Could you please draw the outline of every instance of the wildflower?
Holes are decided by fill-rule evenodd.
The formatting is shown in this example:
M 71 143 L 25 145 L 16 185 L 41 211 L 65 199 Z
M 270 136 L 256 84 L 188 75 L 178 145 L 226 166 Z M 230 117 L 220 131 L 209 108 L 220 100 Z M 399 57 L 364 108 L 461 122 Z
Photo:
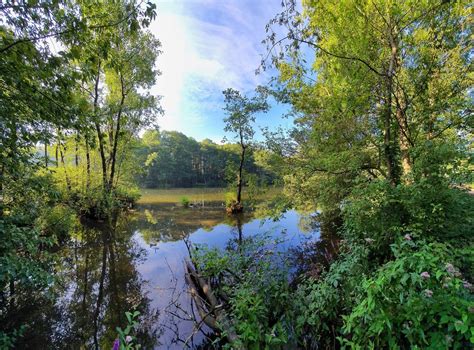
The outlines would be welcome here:
M 419 275 L 424 279 L 428 279 L 430 278 L 430 274 L 426 271 L 423 272 Z
M 450 263 L 447 263 L 446 266 L 446 271 L 450 274 L 454 274 L 456 271 L 455 267 Z
M 370 244 L 374 242 L 375 240 L 371 238 L 365 238 L 365 241 Z
M 411 235 L 408 234 L 407 233 L 404 237 L 405 240 L 409 241 L 413 240 L 412 239 Z
M 467 289 L 471 290 L 473 286 L 471 283 L 465 280 L 461 281 L 463 282 L 463 286 L 466 290 Z
M 120 343 L 119 339 L 115 339 L 112 350 L 119 350 L 120 344 Z
M 433 291 L 428 289 L 424 290 L 424 293 L 426 297 L 431 298 L 433 294 Z
M 129 335 L 127 335 L 125 339 L 126 343 L 130 343 L 132 341 L 132 337 Z

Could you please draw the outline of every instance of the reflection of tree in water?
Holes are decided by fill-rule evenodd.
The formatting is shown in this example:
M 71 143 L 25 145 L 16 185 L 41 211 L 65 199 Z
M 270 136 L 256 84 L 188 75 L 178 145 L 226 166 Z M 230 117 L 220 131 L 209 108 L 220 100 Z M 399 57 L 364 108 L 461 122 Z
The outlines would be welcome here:
M 124 312 L 135 309 L 141 312 L 140 328 L 138 338 L 144 348 L 152 348 L 157 341 L 157 332 L 153 326 L 158 316 L 149 306 L 149 298 L 141 292 L 144 282 L 136 272 L 135 264 L 146 253 L 131 238 L 132 233 L 128 226 L 128 219 L 123 215 L 107 224 L 87 223 L 80 226 L 67 248 L 63 249 L 57 267 L 59 279 L 52 290 L 57 300 L 56 305 L 51 305 L 44 296 L 44 292 L 37 293 L 39 297 L 32 306 L 32 299 L 24 301 L 29 310 L 35 310 L 26 321 L 35 326 L 27 331 L 27 336 L 23 338 L 18 346 L 22 348 L 78 348 L 85 345 L 87 348 L 104 349 L 110 348 L 116 336 L 116 326 L 125 327 L 127 323 Z
M 294 262 L 293 264 L 296 268 L 295 275 L 299 276 L 303 275 L 316 278 L 321 274 L 321 272 L 328 268 L 330 264 L 337 255 L 339 244 L 338 230 L 341 224 L 340 220 L 321 214 L 317 214 L 319 215 L 306 217 L 303 222 L 300 221 L 299 225 L 303 225 L 311 230 L 320 230 L 320 237 L 317 241 L 311 240 L 304 243 L 300 246 L 296 247 L 290 249 Z
M 159 242 L 175 241 L 180 240 L 199 229 L 211 230 L 216 226 L 220 224 L 225 224 L 231 226 L 236 225 L 235 218 L 226 214 L 224 208 L 218 206 L 201 208 L 181 208 L 173 205 L 149 206 L 144 205 L 140 208 L 143 210 L 135 226 L 140 232 L 144 240 L 149 244 L 155 244 Z M 252 213 L 248 213 L 240 217 L 241 222 L 240 227 L 254 217 Z

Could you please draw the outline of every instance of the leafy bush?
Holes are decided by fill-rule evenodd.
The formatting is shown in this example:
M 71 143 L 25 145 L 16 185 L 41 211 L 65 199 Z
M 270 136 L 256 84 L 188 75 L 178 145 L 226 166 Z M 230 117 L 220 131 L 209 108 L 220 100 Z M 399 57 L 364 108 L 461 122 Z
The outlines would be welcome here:
M 236 196 L 235 192 L 229 191 L 228 190 L 225 194 L 225 201 L 226 207 L 230 207 L 232 204 L 236 203 Z
M 361 281 L 368 272 L 367 261 L 368 249 L 360 245 L 350 247 L 346 245 L 341 248 L 340 256 L 318 280 L 309 279 L 299 285 L 293 300 L 293 307 L 296 319 L 296 332 L 299 343 L 306 348 L 333 348 L 338 343 L 336 337 L 342 324 L 341 315 L 352 309 L 355 298 L 362 293 Z
M 67 237 L 73 228 L 77 223 L 77 218 L 74 210 L 71 208 L 62 204 L 58 204 L 52 208 L 48 208 L 43 211 L 42 215 L 38 218 L 37 222 L 37 226 L 42 232 L 48 236 L 53 236 L 59 239 Z
M 340 339 L 345 347 L 356 348 L 388 348 L 392 349 L 407 348 L 417 349 L 466 348 L 474 341 L 474 298 L 472 294 L 473 287 L 453 264 L 451 253 L 453 247 L 440 243 L 414 243 L 409 239 L 392 247 L 396 259 L 384 265 L 371 277 L 365 277 L 362 286 L 363 293 L 350 314 L 344 317 L 344 325 L 342 329 L 345 337 Z
M 186 208 L 189 207 L 190 203 L 189 197 L 188 199 L 186 196 L 184 196 L 180 198 L 181 205 Z
M 408 233 L 413 236 L 433 240 L 448 241 L 462 245 L 466 240 L 465 232 L 474 232 L 474 219 L 472 215 L 474 211 L 474 197 L 459 189 L 451 187 L 446 181 L 430 181 L 426 179 L 412 184 L 403 184 L 393 187 L 386 181 L 382 180 L 362 185 L 354 190 L 343 206 L 344 225 L 346 238 L 360 241 L 373 241 L 372 248 L 374 254 L 384 259 L 391 258 L 390 246 L 399 238 Z
M 229 247 L 225 252 L 217 249 L 208 249 L 204 246 L 200 246 L 194 253 L 195 264 L 200 268 L 202 275 L 211 279 L 217 295 L 225 295 L 229 301 L 226 305 L 226 309 L 239 339 L 234 342 L 226 345 L 230 348 L 254 349 L 265 348 L 277 349 L 280 345 L 287 344 L 290 340 L 292 331 L 291 326 L 291 298 L 289 289 L 287 269 L 273 248 L 278 242 L 266 237 L 262 238 L 247 238 L 239 245 Z

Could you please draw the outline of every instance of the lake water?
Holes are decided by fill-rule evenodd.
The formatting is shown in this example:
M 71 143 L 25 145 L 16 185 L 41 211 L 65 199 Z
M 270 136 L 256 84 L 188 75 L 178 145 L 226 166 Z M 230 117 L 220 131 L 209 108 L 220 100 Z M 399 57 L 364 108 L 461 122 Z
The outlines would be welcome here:
M 208 329 L 195 329 L 197 314 L 188 293 L 184 278 L 184 261 L 189 258 L 188 249 L 183 239 L 187 238 L 192 244 L 205 244 L 225 250 L 228 244 L 255 235 L 269 235 L 284 240 L 279 249 L 285 250 L 307 242 L 317 242 L 320 236 L 319 230 L 314 224 L 313 217 L 289 210 L 276 221 L 250 212 L 237 217 L 227 215 L 224 211 L 222 190 L 185 190 L 192 203 L 201 204 L 190 209 L 178 205 L 180 193 L 176 190 L 147 192 L 134 210 L 119 217 L 111 223 L 83 222 L 72 234 L 72 238 L 61 251 L 56 268 L 59 281 L 53 289 L 56 302 L 52 303 L 41 294 L 24 296 L 24 313 L 18 315 L 17 322 L 28 321 L 33 324 L 21 342 L 21 348 L 71 348 L 75 349 L 90 348 L 110 349 L 117 334 L 115 328 L 127 326 L 124 312 L 135 309 L 141 312 L 139 337 L 145 349 L 171 349 L 196 348 L 205 341 L 210 333 Z

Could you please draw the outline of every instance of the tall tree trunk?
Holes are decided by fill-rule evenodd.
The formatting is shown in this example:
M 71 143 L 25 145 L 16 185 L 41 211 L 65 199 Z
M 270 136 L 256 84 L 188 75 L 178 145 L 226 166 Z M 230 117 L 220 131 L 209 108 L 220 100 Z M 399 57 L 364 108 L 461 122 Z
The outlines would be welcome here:
M 89 138 L 88 133 L 86 133 L 85 137 L 86 157 L 86 190 L 88 191 L 90 188 L 90 166 L 91 168 L 90 157 Z
M 393 78 L 396 67 L 398 51 L 398 47 L 390 33 L 391 52 L 386 81 L 386 102 L 384 117 L 384 140 L 385 160 L 388 178 L 391 184 L 395 187 L 399 182 L 399 175 L 400 173 L 397 158 L 397 149 L 398 145 L 396 141 L 398 128 L 393 129 L 392 103 L 392 99 L 394 91 L 393 86 Z
M 100 126 L 98 119 L 98 108 L 99 88 L 100 76 L 101 62 L 99 61 L 97 70 L 97 74 L 95 79 L 94 90 L 94 100 L 93 104 L 94 122 L 98 138 L 99 144 L 99 151 L 101 159 L 102 171 L 102 178 L 104 193 L 104 195 L 109 191 L 107 183 L 107 162 L 105 154 L 104 137 L 102 132 Z
M 56 144 L 55 151 L 56 167 L 59 168 L 59 150 L 58 146 L 59 147 L 57 143 Z
M 72 189 L 72 188 L 71 184 L 66 167 L 65 163 L 63 150 L 61 147 L 60 135 L 58 131 L 58 144 L 60 155 L 61 161 L 64 171 L 66 183 L 67 188 L 70 193 Z M 66 150 L 65 148 L 64 146 L 64 150 Z
M 122 94 L 118 112 L 117 115 L 116 129 L 114 135 L 113 143 L 113 147 L 111 155 L 111 168 L 109 182 L 109 189 L 113 188 L 113 184 L 115 173 L 116 163 L 118 143 L 121 127 L 121 118 L 126 95 L 125 90 L 123 78 L 124 77 L 120 76 Z
M 408 124 L 401 106 L 397 106 L 396 116 L 398 121 L 400 132 L 399 144 L 401 155 L 403 174 L 407 174 L 411 173 L 412 163 L 409 152 L 411 143 L 409 135 Z
M 242 175 L 244 162 L 245 156 L 246 146 L 242 145 L 242 149 L 241 153 L 239 169 L 238 178 L 238 183 L 237 202 L 240 203 L 241 203 L 241 199 L 242 187 L 243 180 Z
M 77 132 L 75 139 L 75 166 L 78 167 L 79 163 L 79 158 L 78 153 L 79 147 L 78 142 L 79 144 L 79 133 Z
M 0 168 L 0 218 L 1 220 L 4 214 L 4 206 L 3 189 L 3 185 L 4 169 L 4 165 L 2 164 Z
M 44 153 L 45 167 L 48 167 L 48 145 L 46 140 L 45 139 L 44 148 Z

